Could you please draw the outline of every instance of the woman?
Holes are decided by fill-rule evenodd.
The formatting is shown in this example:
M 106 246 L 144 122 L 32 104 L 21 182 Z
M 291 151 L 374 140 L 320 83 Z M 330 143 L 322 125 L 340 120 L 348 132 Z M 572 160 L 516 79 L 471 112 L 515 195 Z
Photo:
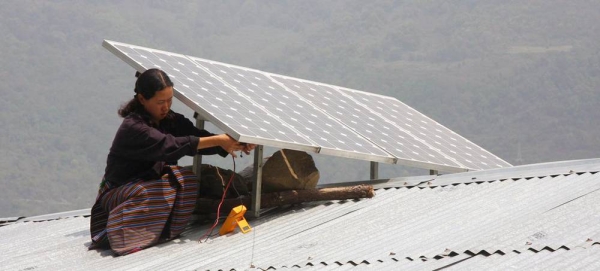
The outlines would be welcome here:
M 121 108 L 118 113 L 124 119 L 116 134 L 109 152 L 105 172 L 96 201 L 92 209 L 90 230 L 92 238 L 90 249 L 109 246 L 119 255 L 133 253 L 158 242 L 160 238 L 174 238 L 182 232 L 189 220 L 195 205 L 198 189 L 197 177 L 190 171 L 177 166 L 177 160 L 185 156 L 218 154 L 224 157 L 230 154 L 236 157 L 234 152 L 242 151 L 248 154 L 256 146 L 252 144 L 243 144 L 224 134 L 216 135 L 197 128 L 182 115 L 170 110 L 173 97 L 173 84 L 165 72 L 158 69 L 149 69 L 138 76 L 135 86 L 135 97 Z

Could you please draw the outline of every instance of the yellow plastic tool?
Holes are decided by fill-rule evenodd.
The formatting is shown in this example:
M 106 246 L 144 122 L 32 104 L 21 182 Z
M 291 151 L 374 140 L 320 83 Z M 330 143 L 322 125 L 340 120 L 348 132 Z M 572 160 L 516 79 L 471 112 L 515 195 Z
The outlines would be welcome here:
M 224 223 L 219 231 L 219 235 L 224 235 L 231 232 L 235 230 L 236 224 L 240 229 L 240 231 L 244 234 L 248 232 L 252 229 L 244 217 L 244 215 L 247 209 L 244 205 L 239 205 L 231 210 L 231 211 Z

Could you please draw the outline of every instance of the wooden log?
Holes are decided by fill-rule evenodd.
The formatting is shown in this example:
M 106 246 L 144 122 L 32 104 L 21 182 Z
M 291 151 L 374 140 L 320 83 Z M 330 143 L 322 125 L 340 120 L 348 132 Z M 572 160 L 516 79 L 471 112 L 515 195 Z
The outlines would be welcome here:
M 342 200 L 346 199 L 367 198 L 372 198 L 375 194 L 372 186 L 368 185 L 356 185 L 358 186 L 325 188 L 319 189 L 296 190 L 268 193 L 261 194 L 261 208 L 267 208 L 313 201 Z M 195 212 L 200 214 L 215 213 L 221 200 L 214 199 L 198 198 Z M 245 205 L 249 210 L 251 205 L 251 197 L 243 197 L 231 199 L 225 199 L 221 208 L 221 214 L 227 214 L 233 208 L 241 204 Z

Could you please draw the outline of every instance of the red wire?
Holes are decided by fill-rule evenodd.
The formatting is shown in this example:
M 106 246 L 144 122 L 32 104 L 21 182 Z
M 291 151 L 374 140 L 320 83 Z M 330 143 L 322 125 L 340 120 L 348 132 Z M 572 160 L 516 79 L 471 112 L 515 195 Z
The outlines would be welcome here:
M 233 165 L 233 171 L 224 191 L 220 202 L 218 206 L 216 217 L 215 221 L 211 228 L 201 237 L 200 237 L 198 241 L 203 242 L 201 241 L 205 236 L 208 239 L 210 236 L 210 234 L 218 224 L 220 215 L 220 210 L 223 203 L 228 189 L 235 175 L 235 159 L 232 155 Z

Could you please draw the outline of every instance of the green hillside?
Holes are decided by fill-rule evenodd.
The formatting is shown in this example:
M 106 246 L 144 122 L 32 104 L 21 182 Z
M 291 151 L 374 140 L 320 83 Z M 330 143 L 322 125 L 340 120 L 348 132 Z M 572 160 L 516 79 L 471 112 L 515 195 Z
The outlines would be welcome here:
M 120 122 L 116 112 L 119 105 L 133 96 L 133 69 L 100 46 L 107 39 L 176 52 L 297 77 L 393 96 L 511 163 L 518 164 L 598 157 L 600 152 L 600 27 L 600 2 L 587 0 L 477 1 L 246 1 L 201 1 L 190 3 L 170 1 L 25 1 L 9 0 L 0 7 L 0 57 L 1 61 L 0 138 L 0 217 L 33 215 L 91 207 L 114 133 Z M 350 181 L 368 178 L 368 162 L 316 156 L 318 167 L 322 169 L 321 182 Z M 382 177 L 426 173 L 398 166 L 382 166 Z M 209 162 L 231 167 L 231 160 L 209 158 Z M 177 109 L 191 117 L 190 111 L 179 105 Z M 238 161 L 238 168 L 249 161 Z

